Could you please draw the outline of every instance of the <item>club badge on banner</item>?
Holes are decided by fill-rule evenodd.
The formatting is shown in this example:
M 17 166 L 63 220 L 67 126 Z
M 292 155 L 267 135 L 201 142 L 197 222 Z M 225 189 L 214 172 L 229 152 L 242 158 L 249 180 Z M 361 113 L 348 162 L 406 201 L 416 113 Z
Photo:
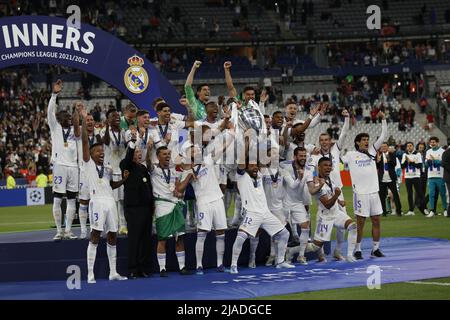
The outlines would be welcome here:
M 27 198 L 27 206 L 40 205 L 44 205 L 45 203 L 45 193 L 44 188 L 26 188 L 27 194 L 26 193 Z

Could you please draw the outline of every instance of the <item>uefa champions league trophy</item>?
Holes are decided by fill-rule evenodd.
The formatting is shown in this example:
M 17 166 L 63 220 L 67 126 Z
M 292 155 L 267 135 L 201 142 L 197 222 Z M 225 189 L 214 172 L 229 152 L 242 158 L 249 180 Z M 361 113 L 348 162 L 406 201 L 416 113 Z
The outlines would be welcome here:
M 258 137 L 261 132 L 265 131 L 265 127 L 266 129 L 264 118 L 258 105 L 254 100 L 250 100 L 247 105 L 240 108 L 238 108 L 238 103 L 234 102 L 230 105 L 232 112 L 231 120 L 235 126 L 236 130 L 236 134 L 242 134 L 249 129 L 253 129 Z

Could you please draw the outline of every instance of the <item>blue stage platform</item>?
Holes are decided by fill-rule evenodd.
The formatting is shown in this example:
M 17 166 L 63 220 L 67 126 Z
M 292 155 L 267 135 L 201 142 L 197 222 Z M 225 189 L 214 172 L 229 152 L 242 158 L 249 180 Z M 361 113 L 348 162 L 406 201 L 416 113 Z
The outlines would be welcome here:
M 91 299 L 95 300 L 108 299 L 173 299 L 177 300 L 214 299 L 238 299 L 310 291 L 361 286 L 365 286 L 368 277 L 367 268 L 372 265 L 379 266 L 381 271 L 381 284 L 450 276 L 450 242 L 446 240 L 423 238 L 383 238 L 382 246 L 387 257 L 374 259 L 368 258 L 371 244 L 369 239 L 363 240 L 363 249 L 366 259 L 354 263 L 340 262 L 317 263 L 312 261 L 308 266 L 297 265 L 295 269 L 281 270 L 271 267 L 259 267 L 255 269 L 241 268 L 238 275 L 216 272 L 212 269 L 207 271 L 204 276 L 181 276 L 176 273 L 170 273 L 168 279 L 155 276 L 151 278 L 116 282 L 98 279 L 96 284 L 89 285 L 83 279 L 80 290 L 68 290 L 65 281 L 36 281 L 0 283 L 0 299 Z
M 53 242 L 54 231 L 42 231 L 0 234 L 0 282 L 31 281 L 62 280 L 67 278 L 66 268 L 71 265 L 79 265 L 83 278 L 87 276 L 86 258 L 87 240 L 78 240 Z M 109 271 L 105 240 L 102 240 L 98 248 L 95 269 L 97 279 L 106 279 Z M 209 233 L 205 243 L 205 252 L 203 262 L 205 268 L 216 267 L 215 234 Z M 195 258 L 195 249 L 196 233 L 185 235 L 186 261 L 186 266 L 191 269 L 195 269 L 196 265 Z M 118 237 L 118 271 L 127 274 L 127 258 L 128 250 L 126 237 Z M 268 235 L 264 231 L 260 237 L 260 242 L 256 255 L 256 263 L 263 263 L 268 255 L 270 250 Z M 231 262 L 232 246 L 237 233 L 236 229 L 226 231 L 224 264 L 228 266 Z M 178 265 L 174 250 L 173 240 L 168 243 L 167 266 L 168 271 L 178 270 Z M 245 242 L 239 262 L 242 266 L 248 264 L 249 240 Z M 160 270 L 154 253 L 153 267 L 155 272 Z M 153 252 L 156 252 L 156 238 L 153 242 Z M 325 248 L 326 253 L 330 252 L 329 243 Z M 315 254 L 306 256 L 311 259 L 315 258 Z M 74 233 L 79 235 L 79 229 L 75 228 Z

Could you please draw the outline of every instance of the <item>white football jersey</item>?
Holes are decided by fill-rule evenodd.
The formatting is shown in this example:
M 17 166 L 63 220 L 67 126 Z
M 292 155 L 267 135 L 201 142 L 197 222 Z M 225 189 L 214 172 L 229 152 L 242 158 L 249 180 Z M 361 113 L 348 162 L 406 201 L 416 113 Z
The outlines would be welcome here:
M 342 159 L 348 166 L 350 173 L 353 189 L 355 193 L 360 194 L 368 194 L 380 191 L 379 190 L 378 175 L 376 164 L 376 161 L 374 157 L 376 157 L 376 152 L 372 147 L 373 151 L 369 153 L 373 156 L 369 157 L 367 154 L 357 151 L 348 151 L 346 155 Z
M 330 174 L 330 177 L 334 185 L 340 188 L 343 186 L 342 181 L 340 173 L 340 151 L 336 143 L 330 148 L 329 153 L 325 153 L 321 151 L 318 155 L 310 155 L 307 160 L 306 166 L 307 168 L 306 173 L 307 171 L 307 182 L 313 181 L 313 177 L 317 175 L 318 169 L 318 164 L 319 160 L 323 157 L 327 157 L 331 159 L 333 168 Z
M 122 128 L 119 132 L 114 132 L 110 127 L 109 133 L 110 137 L 110 141 L 109 145 L 104 145 L 105 158 L 104 159 L 105 163 L 111 166 L 113 170 L 113 174 L 121 174 L 120 166 L 120 162 L 125 158 L 127 148 L 125 136 L 125 132 Z M 104 134 L 107 132 L 103 132 L 103 136 Z
M 82 154 L 78 155 L 78 147 L 77 143 L 82 137 L 75 137 L 73 126 L 64 130 L 56 118 L 56 94 L 52 94 L 49 102 L 48 109 L 47 119 L 50 130 L 52 145 L 52 163 L 72 167 L 78 167 L 78 156 L 82 157 Z
M 280 168 L 261 168 L 261 172 L 263 181 L 263 185 L 267 201 L 268 206 L 271 212 L 278 211 L 283 209 L 283 199 L 285 195 L 285 192 L 283 184 L 283 176 Z
M 150 173 L 152 185 L 153 193 L 154 197 L 169 200 L 177 203 L 180 200 L 172 194 L 175 189 L 176 180 L 180 178 L 180 173 L 173 168 L 163 169 L 157 165 L 155 165 Z
M 286 162 L 283 168 L 282 174 L 284 179 L 284 185 L 286 192 L 283 202 L 285 208 L 289 208 L 301 203 L 308 206 L 311 202 L 311 197 L 308 189 L 306 183 L 306 175 L 304 174 L 302 178 L 296 176 L 296 172 L 293 168 L 293 162 Z
M 329 182 L 328 180 L 316 194 L 316 196 L 318 204 L 318 214 L 325 217 L 330 218 L 331 218 L 337 215 L 339 211 L 339 207 L 338 202 L 337 200 L 334 205 L 329 209 L 328 209 L 324 206 L 320 200 L 321 196 L 325 196 L 329 199 L 333 197 L 335 190 L 337 186 L 332 183 L 331 178 Z
M 158 124 L 150 130 L 150 137 L 152 138 L 154 145 L 152 152 L 152 163 L 157 163 L 158 162 L 156 154 L 157 149 L 162 146 L 167 146 L 172 152 L 172 159 L 178 153 L 179 135 L 179 130 L 184 129 L 186 125 L 185 121 L 176 120 L 172 120 L 166 125 L 162 125 Z M 170 134 L 171 136 L 169 143 L 166 143 L 165 138 L 167 134 Z
M 236 174 L 237 186 L 241 197 L 242 207 L 247 211 L 253 212 L 257 213 L 270 212 L 268 207 L 263 185 L 262 176 L 259 171 L 256 179 L 252 178 L 245 170 L 238 169 Z
M 94 199 L 99 198 L 106 199 L 114 201 L 113 191 L 110 185 L 110 181 L 112 180 L 112 168 L 107 165 L 101 166 L 97 166 L 91 158 L 88 162 L 85 162 L 84 167 L 85 176 L 88 181 L 90 195 L 90 199 Z
M 208 154 L 210 155 L 205 156 L 202 164 L 195 165 L 191 170 L 186 170 L 183 174 L 183 180 L 189 173 L 193 173 L 197 176 L 197 181 L 191 180 L 191 184 L 194 190 L 196 198 L 197 203 L 202 205 L 210 203 L 223 198 L 223 194 L 220 188 L 219 184 L 219 180 L 217 174 L 216 165 L 212 158 L 212 154 Z

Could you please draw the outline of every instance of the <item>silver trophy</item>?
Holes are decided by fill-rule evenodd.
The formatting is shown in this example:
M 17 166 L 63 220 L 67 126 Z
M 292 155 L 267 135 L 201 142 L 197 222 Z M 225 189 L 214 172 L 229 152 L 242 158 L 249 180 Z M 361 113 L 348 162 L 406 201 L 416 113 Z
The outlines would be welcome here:
M 250 100 L 246 106 L 242 106 L 239 110 L 236 103 L 231 104 L 232 111 L 232 115 L 231 120 L 235 125 L 236 129 L 238 126 L 244 132 L 249 129 L 254 129 L 257 135 L 265 128 L 265 124 L 263 114 L 262 114 L 258 105 L 254 100 Z

